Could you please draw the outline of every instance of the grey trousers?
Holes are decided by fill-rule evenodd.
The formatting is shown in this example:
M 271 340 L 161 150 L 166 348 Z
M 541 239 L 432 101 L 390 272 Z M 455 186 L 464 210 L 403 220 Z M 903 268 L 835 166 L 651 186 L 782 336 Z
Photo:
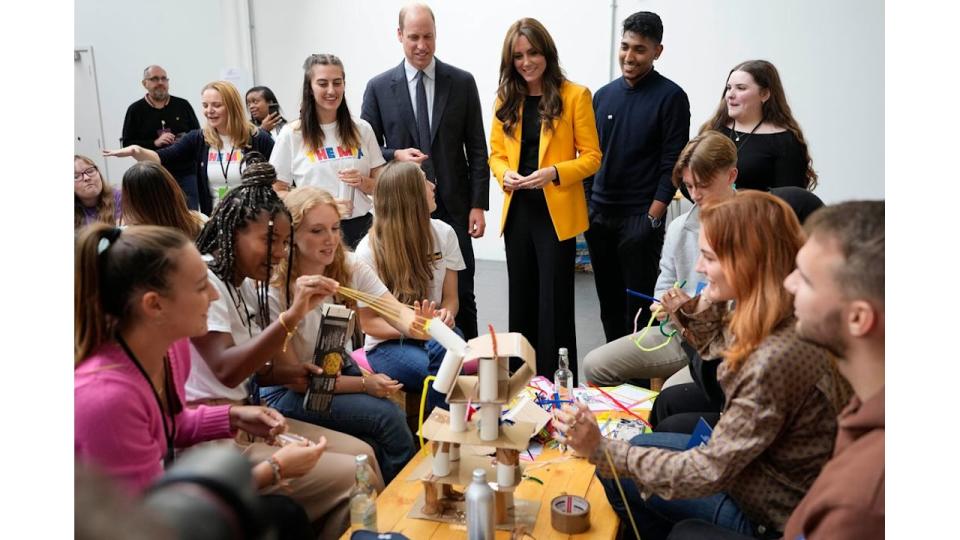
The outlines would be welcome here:
M 687 367 L 689 361 L 676 336 L 667 346 L 651 352 L 641 350 L 634 341 L 645 331 L 641 330 L 637 333 L 622 337 L 589 352 L 583 360 L 583 371 L 586 379 L 600 386 L 613 386 L 621 384 L 629 379 L 667 378 L 677 374 L 670 382 L 674 384 L 681 382 L 690 382 Z M 645 348 L 652 348 L 663 343 L 666 339 L 656 327 L 651 327 L 640 342 Z M 686 381 L 678 373 L 686 374 Z

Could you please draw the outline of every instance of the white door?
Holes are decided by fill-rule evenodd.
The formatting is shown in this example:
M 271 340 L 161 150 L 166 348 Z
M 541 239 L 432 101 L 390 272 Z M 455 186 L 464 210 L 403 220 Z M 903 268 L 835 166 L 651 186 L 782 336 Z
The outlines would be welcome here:
M 75 70 L 75 130 L 74 137 L 75 153 L 89 157 L 95 162 L 103 173 L 103 178 L 111 178 L 108 170 L 107 161 L 102 156 L 102 151 L 104 147 L 102 123 L 93 50 L 92 47 L 78 47 L 74 50 Z

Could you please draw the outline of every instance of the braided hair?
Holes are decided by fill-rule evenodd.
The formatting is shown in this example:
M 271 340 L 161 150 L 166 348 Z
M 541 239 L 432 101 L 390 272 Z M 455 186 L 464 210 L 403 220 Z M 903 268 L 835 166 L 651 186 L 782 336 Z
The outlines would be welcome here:
M 235 289 L 236 267 L 236 238 L 237 232 L 258 219 L 262 213 L 268 214 L 266 270 L 267 279 L 256 282 L 257 300 L 257 322 L 260 328 L 266 328 L 270 323 L 268 296 L 269 278 L 272 274 L 271 259 L 274 225 L 278 215 L 284 215 L 292 222 L 291 215 L 271 186 L 276 180 L 276 171 L 260 152 L 252 151 L 246 153 L 241 164 L 241 185 L 232 190 L 221 200 L 197 238 L 196 244 L 201 254 L 211 254 L 214 260 L 207 264 L 212 272 L 224 282 L 235 304 L 243 301 L 239 291 Z M 291 230 L 288 247 L 288 260 L 292 255 L 293 231 Z M 289 298 L 289 277 L 284 285 Z

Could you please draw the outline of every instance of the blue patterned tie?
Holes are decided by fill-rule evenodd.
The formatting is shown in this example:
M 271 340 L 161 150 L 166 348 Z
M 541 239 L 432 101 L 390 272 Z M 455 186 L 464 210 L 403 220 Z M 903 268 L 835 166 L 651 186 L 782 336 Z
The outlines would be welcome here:
M 419 150 L 423 153 L 428 155 L 432 155 L 431 142 L 431 134 L 427 101 L 424 79 L 425 75 L 424 71 L 420 70 L 417 74 L 417 86 L 416 90 L 417 96 L 417 120 L 418 136 L 420 144 Z M 430 181 L 435 182 L 436 176 L 432 159 L 430 157 L 421 164 L 421 167 Z

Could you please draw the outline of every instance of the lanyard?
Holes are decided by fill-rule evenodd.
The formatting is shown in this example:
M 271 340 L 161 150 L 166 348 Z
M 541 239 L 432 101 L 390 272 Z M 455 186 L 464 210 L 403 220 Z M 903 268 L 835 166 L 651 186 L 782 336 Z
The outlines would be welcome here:
M 223 165 L 222 155 L 222 151 L 218 149 L 218 162 L 220 166 L 221 171 L 223 174 L 224 180 L 228 185 L 228 174 L 233 155 L 234 153 L 235 147 L 232 147 L 228 155 L 227 164 L 225 169 Z
M 176 431 L 175 417 L 173 403 L 173 399 L 170 394 L 171 371 L 168 357 L 164 355 L 164 392 L 167 399 L 169 417 L 171 425 L 169 431 L 160 396 L 142 365 L 122 338 L 118 334 L 116 339 L 130 359 L 136 366 L 148 384 L 154 396 L 161 414 L 161 420 L 163 427 L 167 448 L 163 460 L 164 468 L 167 468 L 174 460 L 174 439 Z

